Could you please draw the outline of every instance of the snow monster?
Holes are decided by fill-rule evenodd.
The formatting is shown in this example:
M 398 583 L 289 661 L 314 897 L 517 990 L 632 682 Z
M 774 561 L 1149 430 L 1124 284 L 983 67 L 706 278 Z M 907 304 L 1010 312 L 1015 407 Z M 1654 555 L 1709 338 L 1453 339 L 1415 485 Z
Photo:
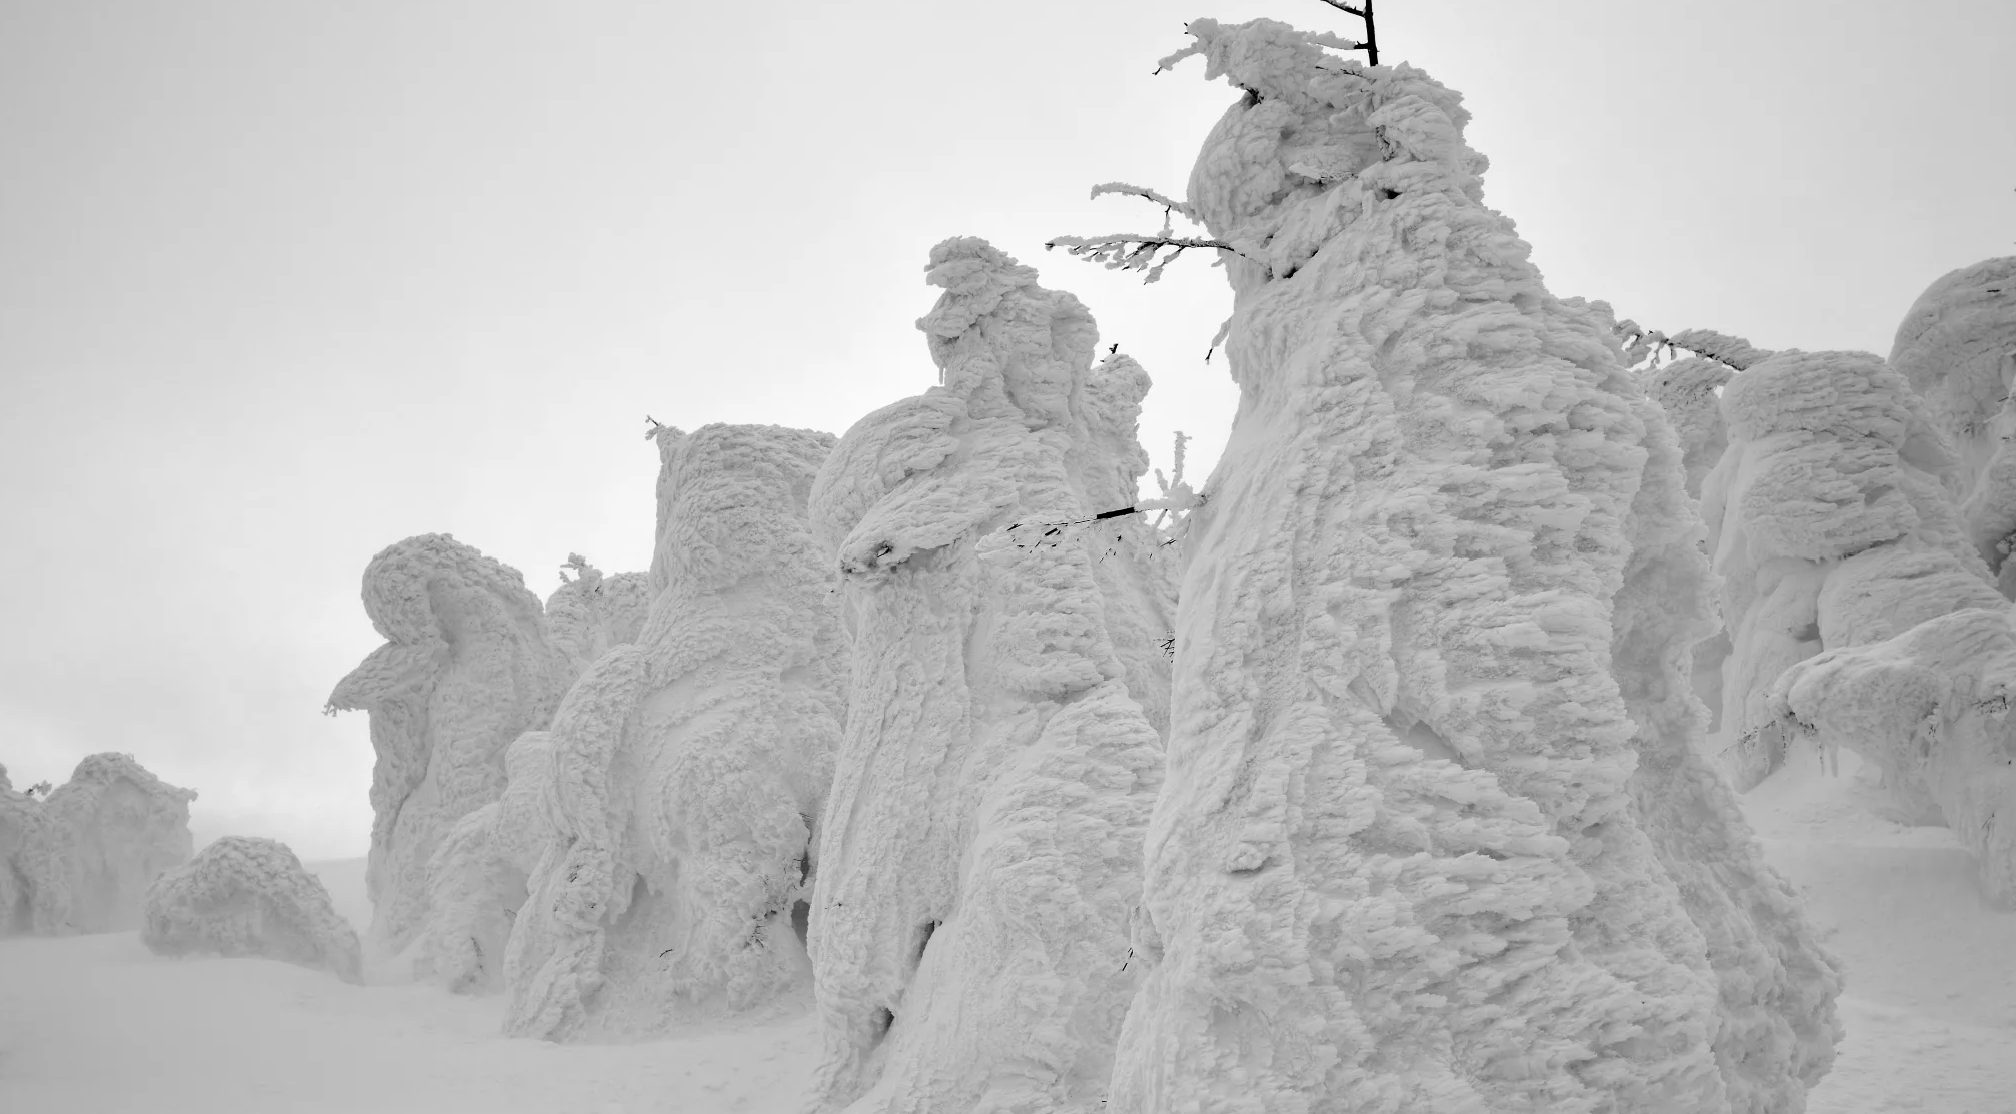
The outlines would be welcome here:
M 1133 961 L 1150 965 L 1125 1023 L 1107 1110 L 1121 1114 L 1346 1110 L 1407 1114 L 1605 1111 L 1794 1114 L 1833 1059 L 1839 977 L 1786 884 L 1765 865 L 1730 790 L 1697 753 L 1706 713 L 1687 685 L 1689 648 L 1711 632 L 1707 571 L 1673 428 L 1622 364 L 1606 311 L 1550 295 L 1509 219 L 1482 204 L 1483 157 L 1465 145 L 1460 97 L 1409 66 L 1366 66 L 1326 49 L 1347 44 L 1262 19 L 1233 27 L 1197 20 L 1190 49 L 1243 92 L 1203 145 L 1186 203 L 1219 242 L 1236 300 L 1224 349 L 1242 397 L 1226 450 L 1187 521 L 1166 778 L 1146 839 L 1146 881 Z
M 1096 516 L 1134 506 L 1136 481 L 1146 467 L 1135 426 L 1148 378 L 1130 357 L 1114 354 L 1093 367 L 1097 326 L 1077 298 L 1038 286 L 1036 272 L 977 239 L 949 239 L 932 250 L 926 279 L 945 292 L 920 324 L 941 374 L 941 385 L 872 413 L 850 429 L 819 476 L 812 498 L 815 525 L 836 557 L 852 671 L 846 723 L 816 869 L 810 932 L 817 1007 L 826 1047 L 811 1106 L 851 1114 L 959 1111 L 1095 1113 L 1104 1099 L 1115 1039 L 1140 966 L 1128 956 L 1128 921 L 1140 895 L 1141 837 L 1161 775 L 1168 590 L 1153 555 L 1160 536 L 1137 515 Z

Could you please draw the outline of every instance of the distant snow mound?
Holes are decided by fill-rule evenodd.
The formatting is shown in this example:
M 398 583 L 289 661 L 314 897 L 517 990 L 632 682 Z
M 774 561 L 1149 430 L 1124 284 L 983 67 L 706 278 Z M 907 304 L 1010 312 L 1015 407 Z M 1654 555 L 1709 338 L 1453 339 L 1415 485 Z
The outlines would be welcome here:
M 376 760 L 371 796 L 375 819 L 366 883 L 375 911 L 366 942 L 368 960 L 406 966 L 419 959 L 408 950 L 429 934 L 434 902 L 428 891 L 429 866 L 439 844 L 459 820 L 499 798 L 505 783 L 504 749 L 524 732 L 545 728 L 574 670 L 569 658 L 553 645 L 538 598 L 525 587 L 520 574 L 447 535 L 429 533 L 384 548 L 368 565 L 363 578 L 364 609 L 386 642 L 337 685 L 328 708 L 367 710 Z
M 652 593 L 649 573 L 623 573 L 606 577 L 578 554 L 570 554 L 564 569 L 576 573 L 571 579 L 562 571 L 563 584 L 548 597 L 544 610 L 556 647 L 572 661 L 578 674 L 615 646 L 635 642 L 648 616 Z
M 814 878 L 811 930 L 816 999 L 826 1047 L 812 1102 L 817 1111 L 1096 1111 L 1103 1099 L 1118 1027 L 1140 966 L 1127 953 L 1127 923 L 1139 897 L 1142 831 L 1161 775 L 1168 681 L 1162 648 L 1171 595 L 1153 555 L 1160 538 L 1136 515 L 1094 516 L 1133 507 L 1145 460 L 1134 431 L 1148 377 L 1128 356 L 1092 363 L 1097 326 L 1075 297 L 1038 286 L 1036 272 L 977 239 L 952 239 L 932 249 L 926 279 L 945 293 L 921 321 L 943 385 L 870 414 L 849 430 L 819 475 L 811 500 L 818 532 L 836 556 L 853 669 L 847 720 Z
M 194 844 L 189 828 L 189 804 L 198 794 L 163 782 L 126 754 L 103 753 L 82 759 L 70 779 L 39 803 L 9 790 L 0 791 L 0 847 L 12 843 L 12 877 L 4 887 L 11 899 L 5 915 L 13 930 L 43 935 L 129 931 L 141 925 L 141 900 L 148 886 L 163 872 L 188 861 Z
M 360 945 L 354 929 L 335 912 L 326 890 L 284 843 L 256 837 L 222 836 L 191 861 L 160 876 L 146 891 L 141 939 L 159 955 L 214 954 L 229 957 L 262 957 L 329 972 L 352 984 L 362 984 Z
M 2016 255 L 1986 260 L 1954 271 L 1938 279 L 1917 299 L 1897 331 L 1889 361 L 1923 400 L 1932 425 L 1940 431 L 1956 458 L 1950 484 L 1970 541 L 1998 579 L 2002 595 L 2016 599 L 2016 568 L 2006 560 L 2016 536 L 2016 393 Z
M 1187 200 L 1220 242 L 1236 302 L 1223 350 L 1243 396 L 1226 448 L 1187 526 L 1166 784 L 1154 806 L 1134 962 L 1149 964 L 1120 1040 L 1108 1111 L 1669 1111 L 1795 1114 L 1832 1061 L 1840 978 L 1786 884 L 1765 865 L 1728 787 L 1698 756 L 1701 710 L 1686 684 L 1687 651 L 1709 628 L 1705 563 L 1672 428 L 1625 366 L 1607 313 L 1551 295 L 1508 219 L 1483 205 L 1484 158 L 1466 145 L 1460 97 L 1409 66 L 1373 67 L 1328 52 L 1338 42 L 1262 19 L 1234 27 L 1197 19 L 1193 51 L 1244 93 L 1203 143 Z
M 828 788 L 842 710 L 838 623 L 827 567 L 806 520 L 812 478 L 834 443 L 831 434 L 769 426 L 709 425 L 689 435 L 661 426 L 658 528 L 650 615 L 635 643 L 616 647 L 594 662 L 566 694 L 549 731 L 550 759 L 535 784 L 549 825 L 503 957 L 507 1033 L 550 1039 L 642 1035 L 760 1007 L 808 982 L 799 908 L 819 856 L 814 827 Z M 515 770 L 493 831 L 513 828 L 512 810 L 527 811 Z
M 27 842 L 30 829 L 38 820 L 39 803 L 25 793 L 14 790 L 4 766 L 0 764 L 0 938 L 31 933 L 34 929 L 33 892 L 20 871 L 18 859 Z

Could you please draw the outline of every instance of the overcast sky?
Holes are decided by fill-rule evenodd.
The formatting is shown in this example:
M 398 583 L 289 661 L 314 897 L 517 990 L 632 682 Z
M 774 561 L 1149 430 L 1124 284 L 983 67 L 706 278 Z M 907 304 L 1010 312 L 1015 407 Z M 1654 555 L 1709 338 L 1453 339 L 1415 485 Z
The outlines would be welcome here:
M 17 786 L 64 777 L 86 753 L 124 749 L 170 781 L 198 789 L 198 841 L 228 831 L 284 838 L 310 860 L 364 852 L 371 755 L 364 715 L 319 716 L 330 687 L 378 643 L 358 602 L 359 575 L 376 549 L 415 532 L 446 531 L 517 568 L 543 597 L 571 549 L 612 573 L 648 565 L 656 458 L 643 423 L 769 422 L 842 431 L 861 414 L 936 381 L 914 321 L 934 300 L 921 268 L 937 239 L 980 234 L 1077 294 L 1155 377 L 1142 436 L 1161 465 L 1176 428 L 1194 433 L 1193 464 L 1209 465 L 1223 439 L 1234 391 L 1204 350 L 1230 303 L 1219 272 L 1188 256 L 1155 287 L 1041 250 L 1049 235 L 1154 227 L 1160 213 L 1124 199 L 1088 200 L 1089 185 L 1118 178 L 1180 194 L 1195 150 L 1232 95 L 1195 61 L 1151 78 L 1191 17 L 1274 18 L 1351 33 L 1357 22 L 1310 0 L 1017 0 L 1013 2 L 526 3 L 519 0 L 10 0 L 0 7 L 0 754 Z M 1919 0 L 1909 5 L 1813 0 L 1385 0 L 1384 60 L 1417 65 L 1467 95 L 1471 143 L 1492 158 L 1486 199 L 1515 218 L 1556 294 L 1598 297 L 1654 328 L 1713 327 L 1770 347 L 1886 349 L 1914 295 L 1945 270 L 2016 250 L 2016 104 L 2009 81 L 2016 6 L 2007 0 Z

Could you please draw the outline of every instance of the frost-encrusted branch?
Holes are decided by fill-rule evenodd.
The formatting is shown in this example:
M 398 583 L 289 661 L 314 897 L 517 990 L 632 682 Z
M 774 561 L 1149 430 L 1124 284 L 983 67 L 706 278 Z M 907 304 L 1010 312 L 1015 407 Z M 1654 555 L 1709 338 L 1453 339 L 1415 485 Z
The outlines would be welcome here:
M 1351 6 L 1341 0 L 1321 0 L 1324 4 L 1360 18 L 1364 21 L 1366 38 L 1364 42 L 1351 44 L 1339 48 L 1351 50 L 1364 49 L 1367 53 L 1367 60 L 1372 65 L 1379 65 L 1373 0 L 1362 0 L 1362 8 Z
M 1164 268 L 1188 249 L 1207 248 L 1238 252 L 1231 243 L 1218 239 L 1176 236 L 1172 218 L 1179 214 L 1192 223 L 1199 223 L 1191 203 L 1176 200 L 1148 188 L 1120 182 L 1109 182 L 1094 186 L 1090 192 L 1093 199 L 1109 194 L 1139 197 L 1163 207 L 1165 219 L 1160 231 L 1152 234 L 1122 233 L 1091 237 L 1059 236 L 1045 243 L 1046 251 L 1063 246 L 1070 255 L 1103 264 L 1107 269 L 1125 269 L 1145 272 L 1144 283 L 1158 282 Z
M 1623 359 L 1626 366 L 1635 368 L 1649 359 L 1646 370 L 1659 367 L 1663 359 L 1672 358 L 1679 350 L 1724 364 L 1738 371 L 1745 370 L 1755 363 L 1772 355 L 1771 351 L 1757 348 L 1742 338 L 1705 329 L 1689 329 L 1669 336 L 1657 330 L 1648 330 L 1629 318 L 1615 324 L 1615 333 L 1624 343 Z

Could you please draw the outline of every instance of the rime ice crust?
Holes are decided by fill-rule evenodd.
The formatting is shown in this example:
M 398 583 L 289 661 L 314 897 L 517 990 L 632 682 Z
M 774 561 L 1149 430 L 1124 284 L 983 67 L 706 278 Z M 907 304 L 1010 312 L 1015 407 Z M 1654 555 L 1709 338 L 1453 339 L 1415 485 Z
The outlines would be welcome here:
M 215 954 L 230 957 L 262 957 L 329 972 L 348 983 L 362 983 L 360 946 L 354 929 L 337 914 L 322 883 L 306 871 L 286 844 L 264 838 L 228 836 L 216 840 L 190 861 L 160 876 L 146 892 L 141 938 L 152 951 L 162 955 Z
M 1956 466 L 1950 482 L 1969 540 L 1999 579 L 2002 595 L 2016 599 L 2016 572 L 2006 563 L 2011 538 L 2016 535 L 2016 452 L 2008 447 L 2016 428 L 2016 316 L 2016 256 L 1989 259 L 1942 276 L 1917 299 L 1898 329 L 1889 361 L 1924 401 L 1929 420 L 1956 453 Z
M 577 573 L 571 580 L 562 574 L 564 583 L 547 598 L 544 611 L 556 647 L 572 661 L 577 674 L 615 646 L 635 642 L 647 618 L 653 593 L 649 573 L 622 573 L 607 577 L 578 555 L 571 554 L 567 567 Z
M 10 905 L 0 909 L 0 930 L 40 935 L 128 931 L 140 926 L 142 897 L 156 876 L 189 860 L 193 844 L 188 826 L 189 804 L 198 794 L 164 783 L 126 754 L 104 753 L 83 758 L 70 779 L 39 803 L 10 790 L 0 790 L 0 850 L 12 844 L 11 862 L 0 861 L 0 873 L 9 873 Z
M 1727 431 L 1721 413 L 1717 389 L 1726 386 L 1734 370 L 1722 361 L 1690 356 L 1652 369 L 1643 376 L 1646 392 L 1658 402 L 1678 437 L 1687 495 L 1699 499 L 1702 482 L 1727 447 Z
M 505 781 L 504 750 L 521 732 L 545 728 L 574 668 L 552 644 L 539 602 L 516 572 L 446 534 L 428 534 L 395 543 L 374 556 L 363 577 L 364 608 L 386 642 L 337 685 L 328 702 L 332 710 L 367 710 L 376 757 L 371 795 L 375 818 L 366 881 L 375 912 L 366 940 L 368 960 L 409 964 L 418 957 L 408 949 L 430 934 L 434 903 L 428 892 L 429 865 L 439 844 L 459 820 L 500 797 Z
M 927 280 L 946 291 L 922 321 L 943 385 L 870 414 L 847 432 L 813 488 L 814 523 L 837 557 L 853 667 L 847 721 L 815 874 L 811 940 L 825 1051 L 812 1102 L 817 1111 L 1094 1111 L 1103 1097 L 1114 1037 L 1135 976 L 1127 954 L 1127 919 L 1139 893 L 1140 837 L 1160 777 L 1168 590 L 1152 569 L 1156 535 L 1134 515 L 1068 528 L 1019 545 L 1001 530 L 1017 523 L 1057 523 L 1131 505 L 1144 463 L 1133 425 L 1148 381 L 1133 360 L 1117 355 L 1091 367 L 1097 327 L 1076 298 L 1037 286 L 1036 274 L 978 239 L 953 239 L 933 248 Z
M 1945 822 L 1978 860 L 1984 891 L 1996 904 L 2016 904 L 2016 727 L 2007 712 L 2016 684 L 2016 614 L 1999 594 L 1941 480 L 1953 471 L 1951 459 L 1903 376 L 1870 353 L 1792 351 L 1761 361 L 1733 380 L 1722 395 L 1730 448 L 1704 485 L 1704 501 L 1733 649 L 1722 676 L 1725 703 L 1718 745 L 1730 747 L 1739 784 L 1753 782 L 1774 765 L 1772 746 L 1800 730 L 1854 750 L 1877 765 L 1900 809 L 1915 822 Z
M 1481 205 L 1482 157 L 1462 143 L 1459 98 L 1410 67 L 1371 68 L 1324 55 L 1316 40 L 1264 19 L 1233 28 L 1203 19 L 1190 25 L 1210 69 L 1249 91 L 1207 139 L 1190 184 L 1190 204 L 1236 253 L 1226 260 L 1237 299 L 1226 348 L 1243 403 L 1203 506 L 1190 516 L 1166 784 L 1148 834 L 1145 913 L 1135 945 L 1153 964 L 1123 1029 L 1109 1110 L 1127 1113 L 1351 1108 L 1443 1114 L 1520 1110 L 1796 1111 L 1832 1058 L 1836 975 L 1781 881 L 1765 869 L 1725 787 L 1689 752 L 1700 726 L 1683 667 L 1689 639 L 1703 633 L 1701 556 L 1691 548 L 1677 444 L 1619 358 L 1601 315 L 1550 296 L 1508 220 Z
M 838 633 L 826 562 L 807 525 L 806 499 L 814 474 L 834 442 L 830 434 L 768 426 L 709 425 L 689 435 L 662 428 L 659 527 L 652 577 L 661 587 L 639 638 L 604 655 L 573 685 L 553 719 L 542 797 L 551 835 L 530 869 L 530 893 L 513 926 L 504 959 L 508 1033 L 552 1039 L 639 1034 L 761 1006 L 806 983 L 804 950 L 792 926 L 806 871 L 817 863 L 813 827 L 826 791 L 842 708 L 837 667 Z M 499 810 L 521 808 L 517 771 Z

